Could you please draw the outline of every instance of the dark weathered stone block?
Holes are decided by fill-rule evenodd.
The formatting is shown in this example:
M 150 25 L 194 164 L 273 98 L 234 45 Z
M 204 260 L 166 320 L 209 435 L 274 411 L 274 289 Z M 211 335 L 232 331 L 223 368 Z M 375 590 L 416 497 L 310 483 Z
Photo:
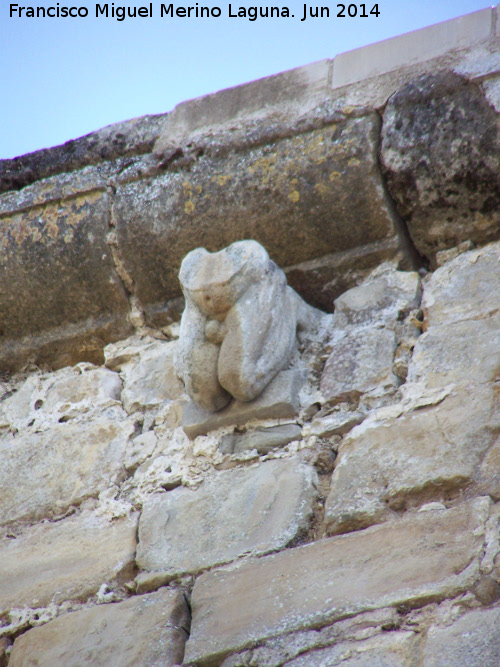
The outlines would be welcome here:
M 479 86 L 451 72 L 425 75 L 408 84 L 391 97 L 384 112 L 381 155 L 390 193 L 396 202 L 400 213 L 407 222 L 411 236 L 418 250 L 434 263 L 437 251 L 455 246 L 469 239 L 479 245 L 500 238 L 500 144 L 499 117 Z

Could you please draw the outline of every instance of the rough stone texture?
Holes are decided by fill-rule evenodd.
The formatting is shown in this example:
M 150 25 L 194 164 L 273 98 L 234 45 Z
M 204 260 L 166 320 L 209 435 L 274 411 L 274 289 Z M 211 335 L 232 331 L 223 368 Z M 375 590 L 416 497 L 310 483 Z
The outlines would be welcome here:
M 344 667 L 414 667 L 418 654 L 418 645 L 414 632 L 393 632 L 385 636 L 377 637 L 361 642 L 340 643 L 334 646 L 312 651 L 298 657 L 291 661 L 285 663 L 284 667 L 333 667 L 337 665 Z
M 296 424 L 287 424 L 278 426 L 263 428 L 259 428 L 249 431 L 244 434 L 229 434 L 223 437 L 219 444 L 219 449 L 222 453 L 233 454 L 237 454 L 255 449 L 260 454 L 267 454 L 271 450 L 285 446 L 292 441 L 301 439 L 301 427 Z
M 327 312 L 333 312 L 334 301 L 346 291 L 360 284 L 370 273 L 376 267 L 388 260 L 395 261 L 401 269 L 410 269 L 419 262 L 408 247 L 403 249 L 398 239 L 394 238 L 387 240 L 370 243 L 348 250 L 335 253 L 289 266 L 285 270 L 288 282 L 308 303 Z
M 383 628 L 398 626 L 400 619 L 397 610 L 392 608 L 385 608 L 362 613 L 351 618 L 347 618 L 320 629 L 312 629 L 279 636 L 266 640 L 258 647 L 246 650 L 236 655 L 227 656 L 220 667 L 247 667 L 254 664 L 264 667 L 279 667 L 308 652 L 334 645 L 342 645 L 344 649 L 344 659 L 348 654 L 348 647 L 347 642 L 351 642 L 350 646 L 359 647 L 361 651 L 372 648 L 372 643 L 360 642 L 374 636 L 375 645 L 383 644 L 383 639 L 380 635 Z
M 367 420 L 348 435 L 340 447 L 330 493 L 326 503 L 326 521 L 330 533 L 338 533 L 361 528 L 384 520 L 390 516 L 393 509 L 399 510 L 425 501 L 444 498 L 472 484 L 478 467 L 487 451 L 494 443 L 500 431 L 500 406 L 495 388 L 484 386 L 473 390 L 467 389 L 449 396 L 437 406 L 426 407 L 379 422 Z
M 85 664 L 104 665 L 111 667 L 171 667 L 181 664 L 184 652 L 184 644 L 189 632 L 189 610 L 182 594 L 179 590 L 164 589 L 148 595 L 134 597 L 118 604 L 108 604 L 64 615 L 39 628 L 35 628 L 17 638 L 14 644 L 10 663 L 11 667 L 35 664 L 40 667 L 52 667 L 59 665 L 78 667 Z
M 332 351 L 327 361 L 321 377 L 320 390 L 326 401 L 333 404 L 347 400 L 356 401 L 361 395 L 373 390 L 392 391 L 401 383 L 393 372 L 394 355 L 396 348 L 396 334 L 389 329 L 375 328 L 373 329 L 350 329 L 345 336 L 332 344 Z
M 481 87 L 450 72 L 424 75 L 404 87 L 391 97 L 384 111 L 381 154 L 390 193 L 396 202 L 400 213 L 406 221 L 413 240 L 419 251 L 434 263 L 436 252 L 454 246 L 469 239 L 480 245 L 498 238 L 500 219 L 500 142 L 498 118 L 494 108 L 488 104 Z
M 128 301 L 120 280 L 114 269 L 111 253 L 106 241 L 109 202 L 103 181 L 86 184 L 86 174 L 73 174 L 73 191 L 63 183 L 48 181 L 39 193 L 40 185 L 34 186 L 33 201 L 29 201 L 31 193 L 23 193 L 24 201 L 10 201 L 7 195 L 0 199 L 0 282 L 9 288 L 1 290 L 0 301 L 2 342 L 0 346 L 0 371 L 17 371 L 29 361 L 42 365 L 53 363 L 57 368 L 84 360 L 101 363 L 103 342 L 130 334 L 131 328 L 127 319 Z
M 64 172 L 73 171 L 82 167 L 121 157 L 145 153 L 152 149 L 165 121 L 165 115 L 149 115 L 108 126 L 78 139 L 69 141 L 62 145 L 42 150 L 12 159 L 0 160 L 0 193 L 10 190 L 19 190 L 34 182 Z
M 322 417 L 313 418 L 310 427 L 306 428 L 303 434 L 306 437 L 310 435 L 322 438 L 327 438 L 336 435 L 344 435 L 349 432 L 352 428 L 362 422 L 366 416 L 363 412 L 357 411 L 340 410 Z
M 4 436 L 0 441 L 0 458 L 2 462 L 0 469 L 0 515 L 2 524 L 22 519 L 41 519 L 48 516 L 62 514 L 68 507 L 97 494 L 112 484 L 125 478 L 125 470 L 123 464 L 127 441 L 134 431 L 133 423 L 109 418 L 104 415 L 95 421 L 57 424 L 46 431 Z
M 112 407 L 118 418 L 127 416 L 118 407 L 122 382 L 118 374 L 86 363 L 82 363 L 72 368 L 66 368 L 53 373 L 31 375 L 21 384 L 15 387 L 0 403 L 0 434 L 4 429 L 14 434 L 23 433 L 28 428 L 36 432 L 45 431 L 55 425 L 75 419 L 99 419 L 102 412 Z
M 175 400 L 184 394 L 184 389 L 175 371 L 174 364 L 174 356 L 177 343 L 158 340 L 148 337 L 141 339 L 133 338 L 123 342 L 109 345 L 104 349 L 105 361 L 107 367 L 120 372 L 124 384 L 121 396 L 125 410 L 130 414 L 139 411 L 159 409 L 167 400 Z
M 213 430 L 227 426 L 236 426 L 245 424 L 253 419 L 290 419 L 297 415 L 299 406 L 298 393 L 304 381 L 303 377 L 297 370 L 281 371 L 255 400 L 244 403 L 235 400 L 226 408 L 215 413 L 205 411 L 198 408 L 192 402 L 185 407 L 183 418 L 183 428 L 187 435 L 192 439 L 199 435 L 204 435 Z
M 400 519 L 359 532 L 319 541 L 305 546 L 204 574 L 196 580 L 192 598 L 192 632 L 186 647 L 185 663 L 211 666 L 217 664 L 227 655 L 252 645 L 268 637 L 300 629 L 320 627 L 338 619 L 377 607 L 415 604 L 424 601 L 456 595 L 470 586 L 478 575 L 478 557 L 483 549 L 484 523 L 488 514 L 489 500 L 479 499 L 450 510 L 410 514 Z
M 331 351 L 321 375 L 320 390 L 325 400 L 332 405 L 347 400 L 355 402 L 364 394 L 371 394 L 375 397 L 393 393 L 402 381 L 396 374 L 395 357 L 398 344 L 404 341 L 405 335 L 418 336 L 419 332 L 406 321 L 420 304 L 421 294 L 420 278 L 416 272 L 397 271 L 391 263 L 382 263 L 359 285 L 348 290 L 335 301 L 335 307 L 333 335 L 329 345 Z
M 332 84 L 334 88 L 344 86 L 379 76 L 383 73 L 397 71 L 400 77 L 410 65 L 431 60 L 440 56 L 450 57 L 450 52 L 472 48 L 474 44 L 488 41 L 491 36 L 493 7 L 478 11 L 385 40 L 338 55 L 334 61 Z
M 2 637 L 0 640 L 0 667 L 7 667 L 8 662 L 9 658 L 7 652 L 10 648 L 12 644 L 12 640 L 6 637 Z
M 474 383 L 478 384 L 482 383 L 493 382 L 500 377 L 500 316 L 485 319 L 460 321 L 449 325 L 433 326 L 416 341 L 408 374 L 408 382 L 424 382 L 429 387 L 441 387 L 447 384 Z
M 342 328 L 352 325 L 368 324 L 372 327 L 377 322 L 393 322 L 404 313 L 419 307 L 422 293 L 418 273 L 412 272 L 395 271 L 389 265 L 385 271 L 382 267 L 377 270 L 360 285 L 347 291 L 335 300 L 335 325 Z
M 477 611 L 466 614 L 447 628 L 431 628 L 428 634 L 424 652 L 424 667 L 475 667 L 498 667 L 500 655 L 500 608 Z
M 468 251 L 451 260 L 426 278 L 422 306 L 426 331 L 416 343 L 408 374 L 408 383 L 424 383 L 429 387 L 437 387 L 452 384 L 493 382 L 500 376 L 500 297 L 500 243 L 493 243 L 481 249 Z
M 176 352 L 176 368 L 185 385 L 188 394 L 199 408 L 212 412 L 222 409 L 233 399 L 243 402 L 255 400 L 281 369 L 287 367 L 296 348 L 298 331 L 310 329 L 319 318 L 320 313 L 306 304 L 287 284 L 285 275 L 270 259 L 265 249 L 257 241 L 238 241 L 213 255 L 202 248 L 192 251 L 183 259 L 179 276 L 186 302 L 186 307 L 181 319 L 180 336 Z
M 42 523 L 19 532 L 15 531 L 0 540 L 0 577 L 2 584 L 0 591 L 0 614 L 14 608 L 33 607 L 43 607 L 53 603 L 59 604 L 66 600 L 84 600 L 97 592 L 103 583 L 126 582 L 132 577 L 136 544 L 137 515 L 112 521 L 94 515 L 87 511 L 82 514 L 53 523 Z
M 221 140 L 215 135 L 190 148 L 183 146 L 177 159 L 170 163 L 165 174 L 140 180 L 131 172 L 124 171 L 120 178 L 115 207 L 118 235 L 126 269 L 136 282 L 138 298 L 146 306 L 180 295 L 176 277 L 182 258 L 195 246 L 202 246 L 213 252 L 238 239 L 253 238 L 267 249 L 271 258 L 281 267 L 374 242 L 399 237 L 398 226 L 380 176 L 377 157 L 379 121 L 375 112 L 359 117 L 343 116 L 336 111 L 334 122 L 319 130 L 288 136 L 285 125 L 277 135 L 275 127 L 263 142 L 259 135 L 266 130 L 259 122 L 245 137 L 247 144 L 221 148 Z M 294 230 L 295 241 L 292 247 L 286 240 L 289 228 Z M 220 225 L 219 220 L 230 220 L 232 225 Z M 318 112 L 309 122 L 318 122 Z
M 422 304 L 427 328 L 437 325 L 451 324 L 465 320 L 484 319 L 498 314 L 500 307 L 500 243 L 493 243 L 483 248 L 462 254 L 438 269 L 426 280 Z
M 500 501 L 500 436 L 487 453 L 479 469 L 476 474 L 476 479 L 480 492 L 489 495 L 496 501 Z
M 226 563 L 245 554 L 262 554 L 285 547 L 308 527 L 313 501 L 317 495 L 315 470 L 292 459 L 265 462 L 256 468 L 231 470 L 214 474 L 206 479 L 197 491 L 180 488 L 152 498 L 145 503 L 139 525 L 139 543 L 137 553 L 137 564 L 143 569 L 166 572 L 171 577 L 199 571 L 221 563 Z

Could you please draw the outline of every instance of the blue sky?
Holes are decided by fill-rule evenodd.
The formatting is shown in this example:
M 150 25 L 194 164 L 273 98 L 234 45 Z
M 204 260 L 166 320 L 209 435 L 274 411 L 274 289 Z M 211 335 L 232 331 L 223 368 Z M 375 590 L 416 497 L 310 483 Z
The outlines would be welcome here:
M 380 15 L 366 18 L 335 18 L 337 2 L 317 2 L 331 8 L 331 18 L 301 20 L 304 2 L 269 0 L 269 6 L 288 7 L 294 18 L 262 19 L 229 18 L 227 0 L 198 0 L 199 6 L 221 7 L 221 18 L 160 18 L 161 2 L 153 1 L 153 18 L 95 18 L 96 3 L 83 0 L 26 0 L 18 6 L 72 6 L 88 8 L 88 18 L 9 18 L 10 1 L 0 0 L 0 158 L 9 158 L 67 141 L 112 123 L 147 114 L 167 112 L 181 101 L 336 55 L 355 48 L 487 7 L 486 0 L 381 0 L 378 4 Z M 118 0 L 107 6 L 124 7 L 150 6 L 145 0 L 127 4 Z M 233 13 L 237 7 L 260 6 L 255 2 L 231 2 Z M 174 7 L 195 6 L 194 2 L 184 4 L 174 3 Z M 365 7 L 369 11 L 375 3 L 368 0 Z

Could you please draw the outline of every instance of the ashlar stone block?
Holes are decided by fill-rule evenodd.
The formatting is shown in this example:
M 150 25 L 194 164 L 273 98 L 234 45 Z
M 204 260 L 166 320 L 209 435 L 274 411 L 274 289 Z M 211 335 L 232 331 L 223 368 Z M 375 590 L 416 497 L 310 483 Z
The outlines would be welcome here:
M 189 632 L 189 611 L 181 591 L 166 588 L 147 595 L 133 597 L 121 603 L 101 605 L 62 616 L 43 626 L 32 629 L 16 639 L 9 664 L 13 667 L 35 664 L 39 667 L 53 667 L 58 664 L 67 667 L 79 667 L 84 664 L 101 665 L 108 667 L 172 667 L 182 662 L 185 642 Z
M 124 582 L 133 576 L 134 559 L 136 546 L 137 514 L 111 521 L 84 511 L 81 515 L 72 517 L 53 523 L 41 523 L 9 536 L 0 539 L 0 614 L 14 608 L 43 607 L 53 602 L 60 603 L 66 600 L 84 601 L 97 592 L 103 583 Z
M 416 659 L 418 655 L 418 636 L 412 632 L 392 632 L 385 635 L 380 635 L 361 642 L 341 642 L 333 646 L 308 652 L 290 661 L 285 663 L 284 667 L 335 667 L 339 665 L 343 667 L 413 667 L 416 663 Z
M 395 242 L 390 256 L 397 255 L 400 244 L 399 224 L 381 178 L 378 159 L 380 120 L 376 112 L 346 117 L 336 112 L 334 121 L 326 120 L 324 127 L 306 133 L 279 117 L 271 129 L 258 120 L 248 124 L 242 134 L 231 129 L 223 138 L 207 134 L 197 138 L 195 145 L 176 145 L 169 155 L 179 156 L 156 175 L 149 177 L 131 175 L 124 171 L 120 176 L 114 206 L 117 222 L 117 232 L 126 270 L 134 278 L 138 297 L 146 309 L 180 295 L 177 274 L 182 260 L 193 248 L 203 246 L 212 252 L 240 239 L 253 238 L 263 245 L 277 264 L 283 267 L 373 243 Z M 317 107 L 308 122 L 311 128 L 320 121 Z M 293 244 L 283 242 L 291 230 L 296 238 Z M 234 142 L 234 134 L 244 137 Z
M 487 100 L 484 92 L 479 85 L 448 71 L 423 75 L 403 87 L 389 99 L 384 111 L 381 156 L 389 190 L 407 224 L 416 248 L 434 264 L 437 252 L 470 240 L 478 245 L 497 240 L 500 218 L 500 174 L 498 168 L 500 153 L 500 136 L 497 113 Z
M 483 457 L 496 441 L 500 427 L 500 406 L 495 388 L 488 385 L 466 389 L 450 395 L 438 405 L 423 408 L 378 422 L 368 420 L 351 431 L 340 447 L 331 487 L 326 503 L 326 521 L 330 534 L 355 530 L 391 517 L 391 510 L 399 510 L 412 505 L 441 498 L 448 493 L 454 493 L 473 484 Z
M 457 595 L 470 587 L 479 575 L 479 560 L 483 547 L 485 524 L 489 510 L 489 499 L 480 498 L 449 510 L 412 513 L 390 522 L 350 534 L 322 540 L 276 554 L 246 561 L 201 575 L 196 581 L 192 597 L 192 631 L 186 647 L 185 664 L 207 667 L 220 664 L 224 657 L 260 643 L 264 639 L 293 631 L 326 626 L 336 620 L 372 609 L 403 604 L 410 606 Z
M 271 450 L 285 446 L 292 441 L 301 439 L 301 427 L 297 424 L 287 424 L 278 426 L 258 428 L 243 434 L 239 434 L 235 433 L 224 436 L 219 444 L 219 449 L 222 453 L 233 454 L 238 454 L 255 449 L 261 455 L 269 453 Z
M 197 572 L 215 565 L 228 562 L 245 554 L 262 554 L 285 547 L 303 531 L 307 530 L 317 492 L 317 477 L 313 468 L 291 458 L 265 462 L 254 468 L 238 468 L 213 474 L 195 491 L 185 488 L 178 488 L 164 494 L 154 496 L 145 502 L 139 525 L 139 543 L 137 553 L 137 563 L 142 569 L 165 572 L 171 578 L 187 573 Z
M 198 408 L 211 412 L 221 410 L 234 399 L 240 402 L 248 402 L 257 398 L 276 375 L 287 367 L 296 348 L 298 331 L 310 328 L 319 318 L 319 311 L 307 305 L 287 283 L 285 275 L 269 257 L 265 249 L 256 241 L 239 241 L 216 253 L 209 253 L 203 248 L 194 249 L 183 260 L 179 276 L 187 305 L 181 318 L 180 335 L 176 353 L 176 367 L 189 395 Z
M 289 419 L 297 416 L 299 409 L 299 392 L 305 380 L 302 374 L 295 370 L 287 370 L 279 373 L 255 400 L 247 402 L 233 401 L 225 408 L 216 412 L 210 412 L 199 408 L 192 402 L 185 407 L 183 417 L 183 428 L 188 437 L 193 439 L 200 435 L 205 435 L 211 431 L 228 426 L 242 426 L 252 420 L 279 419 Z
M 379 390 L 392 391 L 401 383 L 393 371 L 394 356 L 396 348 L 396 336 L 393 330 L 386 328 L 350 328 L 343 337 L 332 343 L 332 350 L 323 370 L 320 385 L 321 392 L 327 402 L 334 404 L 347 400 L 356 401 L 361 395 L 373 390 Z
M 429 387 L 443 387 L 449 384 L 459 384 L 470 383 L 479 384 L 493 382 L 500 377 L 500 315 L 482 319 L 467 319 L 450 324 L 431 326 L 417 341 L 408 368 L 408 382 L 423 383 Z
M 460 255 L 432 273 L 425 282 L 422 304 L 427 329 L 436 325 L 448 325 L 464 320 L 483 319 L 496 315 L 500 307 L 500 243 L 491 243 L 483 248 L 470 251 Z
M 179 398 L 184 392 L 184 387 L 177 376 L 174 366 L 174 357 L 177 341 L 168 342 L 154 339 L 150 337 L 140 338 L 133 337 L 124 341 L 109 345 L 105 348 L 104 353 L 107 367 L 118 371 L 123 379 L 123 388 L 121 397 L 125 410 L 130 414 L 135 412 L 158 409 L 167 401 Z

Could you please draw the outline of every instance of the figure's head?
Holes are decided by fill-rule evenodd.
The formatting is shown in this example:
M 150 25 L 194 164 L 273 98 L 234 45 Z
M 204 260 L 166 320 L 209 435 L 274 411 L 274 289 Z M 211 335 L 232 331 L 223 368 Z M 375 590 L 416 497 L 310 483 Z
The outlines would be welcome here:
M 190 297 L 205 315 L 215 317 L 223 315 L 242 295 L 248 287 L 252 283 L 268 270 L 270 262 L 267 252 L 260 244 L 254 241 L 239 241 L 216 253 L 210 253 L 204 248 L 195 249 L 186 256 L 181 265 L 179 276 L 185 295 Z

